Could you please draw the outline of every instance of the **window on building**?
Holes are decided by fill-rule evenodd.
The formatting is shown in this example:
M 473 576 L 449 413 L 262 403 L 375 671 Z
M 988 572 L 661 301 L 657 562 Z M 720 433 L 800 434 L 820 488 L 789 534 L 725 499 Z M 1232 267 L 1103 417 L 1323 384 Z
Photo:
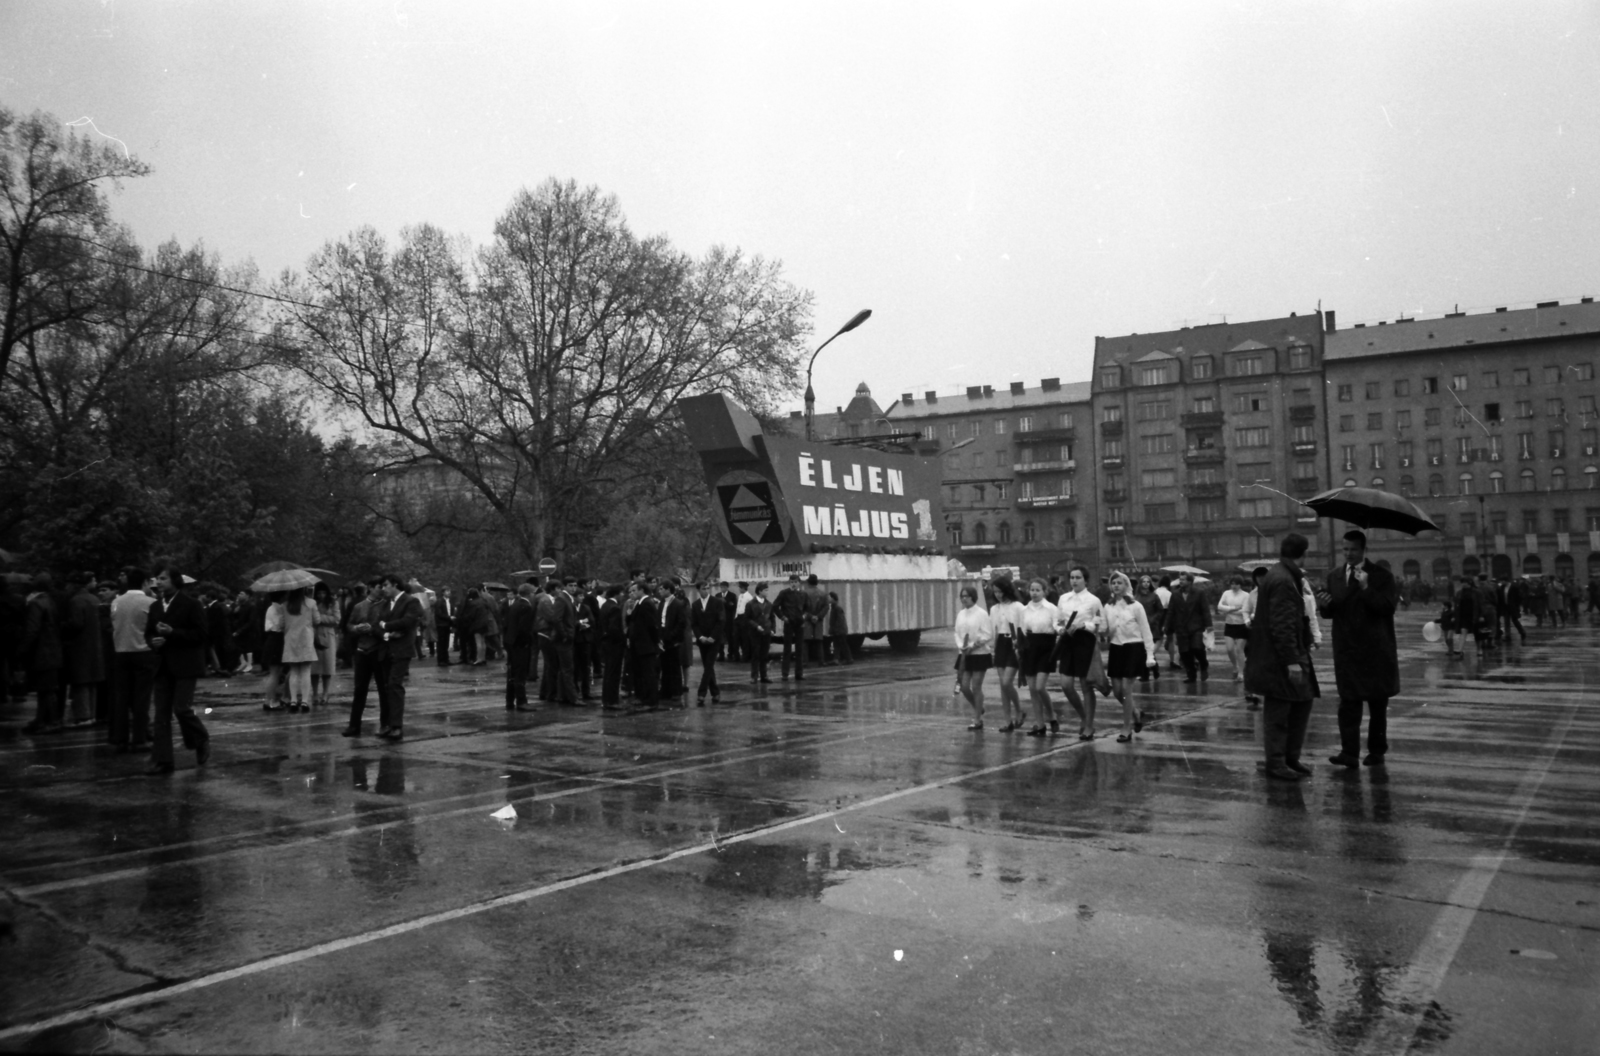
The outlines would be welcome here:
M 1142 488 L 1157 488 L 1172 487 L 1176 485 L 1176 471 L 1172 469 L 1150 469 L 1141 471 L 1140 477 Z
M 1530 370 L 1526 368 L 1517 368 L 1512 371 L 1512 382 L 1513 386 L 1527 386 L 1531 384 Z
M 1197 430 L 1189 432 L 1189 451 L 1205 451 L 1217 449 L 1218 444 L 1218 433 L 1208 430 Z
M 1427 440 L 1425 448 L 1429 465 L 1438 465 L 1442 464 L 1442 440 L 1436 438 Z
M 1458 392 L 1467 390 L 1468 384 L 1468 376 L 1465 374 L 1456 374 L 1452 376 L 1451 384 L 1451 388 Z
M 1122 414 L 1123 408 L 1119 405 L 1109 405 L 1102 408 L 1102 422 L 1120 422 L 1124 419 Z
M 1376 381 L 1370 381 L 1365 384 L 1365 399 L 1370 400 L 1380 399 L 1381 395 L 1381 383 Z
M 1397 397 L 1406 397 L 1410 395 L 1409 379 L 1397 379 L 1394 383 L 1394 395 Z
M 1552 365 L 1547 365 L 1544 369 L 1544 380 L 1545 384 L 1553 385 L 1562 383 L 1562 370 L 1560 366 Z
M 1222 478 L 1221 468 L 1215 465 L 1204 465 L 1193 467 L 1189 472 L 1188 480 L 1191 484 L 1212 484 L 1220 482 Z
M 1032 544 L 1036 542 L 1036 526 L 1031 522 L 1024 522 L 1022 529 L 1022 541 L 1026 544 Z
M 1585 466 L 1584 472 L 1586 480 L 1585 487 L 1586 490 L 1595 490 L 1597 487 L 1597 478 L 1600 478 L 1600 468 L 1593 465 Z
M 1594 396 L 1590 395 L 1588 396 L 1579 396 L 1578 401 L 1579 414 L 1586 420 L 1595 417 L 1596 411 L 1596 400 Z
M 1453 424 L 1459 427 L 1466 425 L 1474 419 L 1469 410 L 1463 406 L 1458 406 L 1453 409 Z
M 1018 416 L 1017 423 L 1017 432 L 1028 432 L 1033 430 L 1033 419 L 1031 415 Z
M 960 522 L 947 522 L 947 530 L 951 540 L 951 545 L 956 548 L 963 547 L 963 530 Z
M 1105 490 L 1111 493 L 1125 493 L 1126 489 L 1126 477 L 1120 473 L 1112 473 L 1105 476 Z
M 1425 377 L 1421 379 L 1421 392 L 1424 394 L 1437 394 L 1439 391 L 1439 379 L 1436 377 Z
M 1146 503 L 1144 507 L 1144 523 L 1169 523 L 1176 520 L 1176 503 Z
M 1383 414 L 1380 412 L 1372 412 L 1367 415 L 1367 421 L 1366 428 L 1370 431 L 1378 431 L 1383 429 Z
M 1516 417 L 1519 419 L 1529 419 L 1533 417 L 1533 405 L 1531 400 L 1520 400 L 1516 402 Z
M 1370 446 L 1371 468 L 1375 470 L 1380 470 L 1384 468 L 1384 452 L 1385 445 L 1381 444 L 1374 444 Z
M 995 496 L 997 502 L 1003 503 L 1007 500 L 1009 485 L 1003 482 L 998 482 L 993 485 Z
M 1414 454 L 1414 441 L 1400 441 L 1397 445 L 1399 462 L 1402 467 L 1408 467 L 1413 464 Z
M 1552 417 L 1561 418 L 1565 418 L 1564 400 L 1560 398 L 1552 398 L 1546 400 L 1546 415 Z
M 1425 416 L 1425 426 L 1432 427 L 1436 427 L 1440 425 L 1441 421 L 1441 415 L 1440 408 L 1434 407 L 1425 408 L 1424 414 Z
M 1553 525 L 1554 532 L 1570 532 L 1570 510 L 1565 508 L 1559 508 L 1551 510 Z
M 1141 385 L 1163 385 L 1172 381 L 1170 364 L 1145 365 L 1139 368 L 1139 379 Z
M 974 526 L 973 532 L 974 544 L 979 545 L 984 545 L 988 543 L 988 533 L 986 525 L 981 521 Z
M 946 471 L 956 471 L 962 468 L 962 455 L 959 453 L 951 453 L 944 456 L 944 463 Z
M 1119 505 L 1109 505 L 1105 507 L 1105 517 L 1107 526 L 1120 526 L 1124 524 L 1124 508 Z
M 974 438 L 979 438 L 982 434 L 982 422 L 976 419 L 968 423 L 969 427 L 968 431 L 970 436 Z
M 1120 368 L 1115 367 L 1103 368 L 1100 376 L 1102 388 L 1117 388 L 1120 384 Z
M 1172 402 L 1167 400 L 1140 402 L 1137 406 L 1137 419 L 1141 421 L 1163 420 L 1172 418 Z
M 1414 477 L 1407 475 L 1402 475 L 1399 480 L 1400 495 L 1407 497 L 1413 497 L 1415 494 L 1415 482 Z
M 1499 383 L 1497 371 L 1486 371 L 1482 373 L 1482 384 L 1484 388 L 1497 388 Z
M 1485 421 L 1501 421 L 1500 406 L 1498 402 L 1484 404 L 1484 417 Z
M 1438 497 L 1444 495 L 1444 477 L 1440 474 L 1431 474 L 1428 479 L 1428 495 L 1431 497 Z
M 1224 500 L 1216 498 L 1190 500 L 1188 506 L 1190 519 L 1200 521 L 1214 521 L 1224 519 L 1225 515 L 1225 505 Z
M 1535 457 L 1533 448 L 1534 434 L 1529 431 L 1517 434 L 1519 460 L 1529 460 Z
M 1457 437 L 1458 450 L 1457 461 L 1461 463 L 1467 463 L 1473 460 L 1472 455 L 1472 438 L 1468 437 Z
M 1235 356 L 1229 361 L 1229 371 L 1231 376 L 1253 376 L 1263 373 L 1264 360 L 1261 355 Z
M 985 500 L 985 485 L 980 483 L 971 485 L 971 491 L 972 501 L 977 504 L 982 504 Z
M 1059 529 L 1060 533 L 1059 537 L 1062 542 L 1068 542 L 1073 541 L 1077 538 L 1076 525 L 1076 520 L 1073 518 L 1068 518 L 1060 522 Z
M 1124 450 L 1122 438 L 1113 438 L 1102 441 L 1103 457 L 1108 459 L 1113 458 L 1120 458 L 1124 457 Z
M 1006 433 L 1006 420 L 1002 418 L 993 419 L 993 430 L 995 435 L 1002 435 Z
M 1175 435 L 1170 433 L 1140 436 L 1140 446 L 1141 454 L 1160 454 L 1171 453 L 1176 449 L 1175 440 Z
M 1522 511 L 1522 530 L 1524 534 L 1535 534 L 1539 532 L 1540 528 L 1539 524 L 1540 520 L 1539 515 L 1539 511 L 1526 509 Z
M 1473 488 L 1474 476 L 1469 472 L 1463 472 L 1458 479 L 1459 489 L 1459 494 L 1464 495 L 1469 495 L 1473 494 Z
M 1317 478 L 1316 462 L 1306 460 L 1295 460 L 1293 468 L 1293 475 L 1295 480 L 1300 481 L 1310 480 L 1314 482 Z
M 1236 429 L 1236 445 L 1241 448 L 1262 447 L 1270 446 L 1270 429 L 1266 427 Z
M 1035 482 L 1029 479 L 1025 479 L 1017 483 L 1017 496 L 1020 501 L 1029 501 L 1033 499 L 1035 495 Z
M 1409 428 L 1412 424 L 1411 410 L 1399 410 L 1395 412 L 1395 425 L 1397 429 Z
M 1574 365 L 1572 368 L 1575 373 L 1575 380 L 1582 381 L 1591 381 L 1595 378 L 1593 362 L 1587 362 Z
M 1580 449 L 1582 454 L 1586 456 L 1593 456 L 1600 453 L 1600 449 L 1597 449 L 1597 444 L 1600 444 L 1600 430 L 1592 429 L 1582 429 L 1580 433 Z
M 1591 507 L 1586 509 L 1586 530 L 1591 531 L 1600 531 L 1600 508 Z
M 1248 393 L 1235 393 L 1233 409 L 1239 413 L 1250 413 L 1268 410 L 1268 398 L 1264 392 L 1250 392 Z
M 1125 539 L 1119 535 L 1109 539 L 1107 546 L 1109 557 L 1114 561 L 1125 561 L 1130 558 Z
M 1353 400 L 1353 384 L 1341 384 L 1337 386 L 1337 398 L 1339 402 L 1349 402 Z
M 1306 345 L 1292 345 L 1289 349 L 1289 370 L 1300 370 L 1309 369 L 1312 365 L 1312 350 Z
M 1339 432 L 1353 432 L 1354 428 L 1355 416 L 1349 414 L 1339 416 Z
M 1527 467 L 1521 471 L 1520 475 L 1521 490 L 1525 492 L 1538 491 L 1536 472 L 1532 467 Z
M 1316 427 L 1311 424 L 1294 424 L 1292 428 L 1292 443 L 1311 443 L 1316 441 Z
M 1489 527 L 1492 534 L 1503 535 L 1507 533 L 1507 514 L 1503 511 L 1491 511 L 1489 517 Z
M 1352 444 L 1348 445 L 1341 445 L 1340 449 L 1341 457 L 1340 461 L 1342 466 L 1345 470 L 1353 470 L 1355 467 L 1355 445 Z
M 1497 433 L 1488 437 L 1488 456 L 1490 461 L 1502 461 L 1502 436 Z
M 1238 504 L 1240 518 L 1269 518 L 1273 516 L 1272 499 L 1268 498 L 1252 498 L 1240 500 Z
M 1548 435 L 1550 457 L 1555 458 L 1563 457 L 1566 453 L 1565 434 L 1564 430 L 1552 429 Z
M 1213 413 L 1216 409 L 1216 402 L 1215 397 L 1209 396 L 1195 397 L 1192 403 L 1192 411 L 1196 413 Z
M 1074 462 L 1074 446 L 1070 443 L 1065 443 L 1060 445 L 1056 450 L 1057 455 L 1061 461 L 1069 463 Z
M 998 542 L 1003 545 L 1012 543 L 1012 531 L 1009 523 L 1003 522 L 998 527 Z
M 1204 380 L 1213 377 L 1213 359 L 1208 356 L 1196 356 L 1191 361 L 1191 376 L 1193 380 Z

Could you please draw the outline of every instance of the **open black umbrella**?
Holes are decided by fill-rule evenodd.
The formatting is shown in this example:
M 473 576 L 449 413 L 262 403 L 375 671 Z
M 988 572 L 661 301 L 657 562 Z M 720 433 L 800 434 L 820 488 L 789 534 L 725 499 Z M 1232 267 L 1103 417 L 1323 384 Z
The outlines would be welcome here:
M 1316 512 L 1318 516 L 1339 519 L 1363 528 L 1382 528 L 1416 535 L 1421 532 L 1440 530 L 1421 509 L 1405 498 L 1379 489 L 1355 487 L 1341 487 L 1326 491 L 1306 500 L 1304 504 Z

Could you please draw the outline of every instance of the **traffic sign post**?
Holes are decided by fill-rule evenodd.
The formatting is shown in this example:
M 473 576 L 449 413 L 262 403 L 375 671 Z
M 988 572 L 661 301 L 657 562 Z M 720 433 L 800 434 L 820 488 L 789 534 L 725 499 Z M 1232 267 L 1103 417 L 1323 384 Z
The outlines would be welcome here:
M 538 567 L 540 574 L 547 577 L 556 573 L 558 566 L 554 558 L 547 556 L 541 560 Z

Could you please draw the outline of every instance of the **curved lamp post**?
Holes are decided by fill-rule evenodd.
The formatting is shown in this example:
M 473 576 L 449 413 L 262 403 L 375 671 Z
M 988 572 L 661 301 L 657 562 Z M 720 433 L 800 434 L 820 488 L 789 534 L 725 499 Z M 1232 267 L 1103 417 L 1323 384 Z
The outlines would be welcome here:
M 866 321 L 872 314 L 871 309 L 863 309 L 855 315 L 813 352 L 807 368 L 807 385 L 804 397 L 807 442 L 813 440 L 813 428 L 815 396 L 811 381 L 812 370 L 817 354 L 837 337 L 856 328 Z

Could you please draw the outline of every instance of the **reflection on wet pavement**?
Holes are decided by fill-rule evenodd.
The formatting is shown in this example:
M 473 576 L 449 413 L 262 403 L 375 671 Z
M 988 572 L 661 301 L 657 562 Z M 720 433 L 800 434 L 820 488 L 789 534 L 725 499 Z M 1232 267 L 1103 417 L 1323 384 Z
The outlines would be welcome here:
M 948 694 L 948 654 L 935 649 L 810 674 L 805 685 L 729 690 L 721 708 L 599 714 L 587 708 L 504 714 L 482 673 L 418 671 L 406 743 L 345 742 L 337 713 L 280 719 L 251 708 L 248 687 L 207 686 L 217 744 L 212 766 L 153 783 L 83 730 L 37 744 L 16 731 L 26 714 L 13 706 L 0 733 L 0 834 L 11 952 L 0 964 L 0 1044 L 58 1048 L 362 1051 L 1086 1051 L 1290 1049 L 1317 1052 L 1591 1052 L 1599 1024 L 1600 842 L 1593 811 L 1600 733 L 1589 688 L 1600 674 L 1600 634 L 1588 626 L 1546 633 L 1487 657 L 1447 660 L 1402 617 L 1404 694 L 1392 703 L 1390 765 L 1350 772 L 1320 764 L 1309 782 L 1271 785 L 1257 771 L 1262 720 L 1229 683 L 1191 687 L 1165 679 L 1138 694 L 1153 723 L 1131 746 L 968 733 Z M 1331 699 L 1315 709 L 1310 742 L 1320 760 L 1336 742 Z

